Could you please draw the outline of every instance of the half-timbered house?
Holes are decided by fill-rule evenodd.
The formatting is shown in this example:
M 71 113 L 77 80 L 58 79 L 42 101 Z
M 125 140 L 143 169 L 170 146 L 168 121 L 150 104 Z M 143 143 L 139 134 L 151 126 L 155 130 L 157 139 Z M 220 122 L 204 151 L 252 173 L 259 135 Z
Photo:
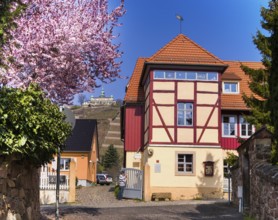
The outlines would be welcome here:
M 173 199 L 188 199 L 196 197 L 222 197 L 223 171 L 223 161 L 226 150 L 234 150 L 239 146 L 238 137 L 247 138 L 251 135 L 254 129 L 244 118 L 242 114 L 248 114 L 249 110 L 242 99 L 242 93 L 251 94 L 248 85 L 248 78 L 240 68 L 241 64 L 256 68 L 262 67 L 261 63 L 253 62 L 223 61 L 194 42 L 184 35 L 180 34 L 152 56 L 148 58 L 138 58 L 134 71 L 126 88 L 126 93 L 122 110 L 122 137 L 124 141 L 125 157 L 125 166 L 130 168 L 145 169 L 145 199 L 148 200 L 153 193 L 170 192 Z

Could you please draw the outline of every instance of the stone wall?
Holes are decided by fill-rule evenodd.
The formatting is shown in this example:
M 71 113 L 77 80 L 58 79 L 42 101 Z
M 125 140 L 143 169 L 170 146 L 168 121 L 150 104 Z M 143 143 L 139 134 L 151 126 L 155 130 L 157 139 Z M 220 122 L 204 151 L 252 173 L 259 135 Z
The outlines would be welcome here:
M 6 157 L 0 156 L 0 220 L 4 219 L 9 220 L 11 219 L 16 220 L 26 219 L 27 220 L 35 220 L 40 219 L 39 190 L 39 174 L 38 169 L 29 165 L 28 161 L 22 161 L 20 157 L 13 156 L 8 158 Z
M 232 180 L 232 188 L 231 199 L 233 203 L 233 204 L 237 205 L 239 204 L 239 200 L 237 196 L 238 188 L 238 186 L 242 186 L 242 181 L 241 174 L 240 170 L 241 171 L 238 166 L 237 164 L 236 166 L 232 167 L 231 170 L 232 178 L 231 176 Z
M 273 220 L 278 219 L 278 166 L 274 166 L 266 162 L 260 162 L 253 166 L 253 174 L 251 175 L 250 202 L 250 214 L 257 219 L 262 219 Z
M 271 155 L 271 139 L 272 135 L 266 128 L 262 128 L 253 135 L 238 148 L 239 155 L 238 168 L 232 169 L 233 187 L 233 202 L 238 204 L 237 191 L 237 186 L 243 186 L 243 203 L 245 212 L 256 219 L 261 220 L 273 220 L 278 219 L 278 166 L 273 165 L 269 162 Z

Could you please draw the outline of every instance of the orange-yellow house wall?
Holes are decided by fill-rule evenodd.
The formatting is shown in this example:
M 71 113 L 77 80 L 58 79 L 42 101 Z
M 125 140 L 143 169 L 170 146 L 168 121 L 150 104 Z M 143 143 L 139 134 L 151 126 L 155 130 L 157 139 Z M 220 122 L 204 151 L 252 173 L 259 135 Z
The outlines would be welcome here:
M 96 134 L 95 132 L 92 142 L 92 147 L 90 152 L 64 152 L 61 154 L 61 158 L 74 158 L 76 161 L 76 175 L 78 179 L 87 180 L 91 182 L 96 182 L 97 162 L 97 141 Z M 61 171 L 61 173 L 65 173 L 65 174 L 69 171 Z
M 88 158 L 89 154 L 87 152 L 83 153 L 68 152 L 64 152 L 61 154 L 61 158 L 74 158 L 76 161 L 76 175 L 78 179 L 87 179 L 87 172 Z M 61 173 L 65 173 L 65 174 L 69 171 L 61 171 Z

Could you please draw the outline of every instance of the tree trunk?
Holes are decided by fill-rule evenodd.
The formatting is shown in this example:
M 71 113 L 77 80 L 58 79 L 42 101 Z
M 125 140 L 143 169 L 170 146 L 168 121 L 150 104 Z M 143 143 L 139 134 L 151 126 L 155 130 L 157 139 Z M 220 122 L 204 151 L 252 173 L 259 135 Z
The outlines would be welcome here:
M 22 160 L 20 156 L 15 155 L 8 157 L 0 156 L 0 220 L 19 220 L 23 219 L 30 220 L 36 220 L 40 219 L 39 187 L 39 169 L 31 165 L 29 161 Z

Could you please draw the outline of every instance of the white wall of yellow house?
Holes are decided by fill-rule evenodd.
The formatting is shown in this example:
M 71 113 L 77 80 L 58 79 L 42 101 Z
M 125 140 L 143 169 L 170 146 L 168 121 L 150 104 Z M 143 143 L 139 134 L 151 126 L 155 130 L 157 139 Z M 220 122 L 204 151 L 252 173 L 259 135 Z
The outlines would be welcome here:
M 210 115 L 212 110 L 213 110 L 213 107 L 208 107 L 198 106 L 197 109 L 197 116 L 199 116 L 195 119 L 197 119 L 197 126 L 205 126 L 206 122 Z M 208 126 L 218 126 L 218 110 L 219 109 L 215 108 L 213 113 L 208 124 Z
M 155 142 L 170 142 L 170 139 L 165 129 L 163 128 L 153 128 L 152 131 L 153 131 L 152 136 L 152 141 Z
M 191 143 L 189 142 L 193 143 L 194 141 L 194 129 L 192 128 L 178 128 L 177 131 L 177 141 L 182 143 L 186 142 Z
M 208 92 L 218 92 L 218 89 L 219 87 L 217 83 L 206 83 L 198 82 L 197 85 L 197 91 Z
M 164 123 L 169 126 L 175 125 L 174 124 L 174 120 L 175 116 L 174 107 L 170 106 L 171 107 L 162 106 L 158 106 L 158 109 L 160 113 L 163 118 Z M 156 108 L 153 108 L 153 125 L 163 125 L 161 120 L 160 119 L 157 111 Z
M 200 140 L 200 143 L 218 143 L 218 138 L 219 132 L 218 134 L 218 129 L 210 129 L 206 128 L 204 131 L 204 133 L 203 130 L 204 129 L 197 129 L 197 133 L 196 137 L 198 141 L 202 133 L 203 132 L 203 135 L 202 136 Z
M 139 154 L 135 152 L 126 152 L 126 167 L 129 168 L 142 169 L 142 165 L 141 160 L 142 159 L 136 158 L 135 154 Z M 141 152 L 138 153 L 141 154 Z
M 153 93 L 153 98 L 156 104 L 174 104 L 174 93 Z
M 218 94 L 209 94 L 197 93 L 197 104 L 211 104 L 211 105 L 215 104 L 218 98 Z
M 192 82 L 179 82 L 178 85 L 178 93 L 177 95 L 178 99 L 191 100 L 195 99 L 194 98 L 194 83 Z
M 221 148 L 213 148 L 209 147 L 205 148 L 200 148 L 194 147 L 188 148 L 164 147 L 150 146 L 153 150 L 153 155 L 147 159 L 150 166 L 150 187 L 182 187 L 203 188 L 201 187 L 210 188 L 208 187 L 217 188 L 222 188 L 223 172 L 223 154 Z M 195 159 L 193 165 L 195 168 L 195 175 L 188 175 L 184 176 L 176 175 L 176 152 L 189 153 L 195 153 Z M 214 177 L 208 177 L 204 176 L 204 166 L 203 161 L 214 161 Z M 160 172 L 156 172 L 155 166 L 160 166 Z
M 175 89 L 175 83 L 173 82 L 166 82 L 168 83 L 162 82 L 153 82 L 153 90 L 161 90 L 170 91 L 174 91 Z

